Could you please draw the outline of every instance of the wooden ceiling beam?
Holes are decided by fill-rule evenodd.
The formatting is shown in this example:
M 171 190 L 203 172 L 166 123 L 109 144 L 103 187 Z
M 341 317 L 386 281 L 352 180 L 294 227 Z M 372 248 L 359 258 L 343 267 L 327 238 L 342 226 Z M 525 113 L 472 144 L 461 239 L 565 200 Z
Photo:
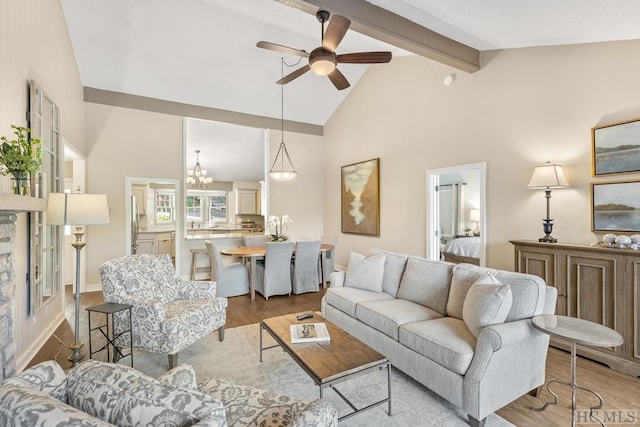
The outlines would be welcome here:
M 480 54 L 478 50 L 437 33 L 403 17 L 362 0 L 275 0 L 280 2 L 309 12 L 309 5 L 337 14 L 345 16 L 352 21 L 351 28 L 355 31 L 422 56 L 467 72 L 472 73 L 480 69 Z

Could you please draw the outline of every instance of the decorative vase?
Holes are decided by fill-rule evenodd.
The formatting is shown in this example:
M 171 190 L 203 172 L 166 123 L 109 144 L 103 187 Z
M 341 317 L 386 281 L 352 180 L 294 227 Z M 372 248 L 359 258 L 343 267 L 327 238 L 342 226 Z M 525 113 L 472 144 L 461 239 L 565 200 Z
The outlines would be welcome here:
M 12 172 L 13 177 L 11 181 L 12 185 L 12 193 L 17 195 L 30 196 L 30 176 L 28 172 Z

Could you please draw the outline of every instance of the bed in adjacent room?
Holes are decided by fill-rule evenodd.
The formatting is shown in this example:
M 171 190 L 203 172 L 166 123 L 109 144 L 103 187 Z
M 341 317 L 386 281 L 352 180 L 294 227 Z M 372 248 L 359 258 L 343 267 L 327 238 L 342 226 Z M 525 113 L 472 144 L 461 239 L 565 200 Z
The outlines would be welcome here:
M 446 243 L 441 249 L 442 259 L 449 262 L 458 263 L 468 263 L 476 265 L 479 265 L 480 257 L 480 237 L 475 236 L 473 237 L 462 237 L 453 239 Z

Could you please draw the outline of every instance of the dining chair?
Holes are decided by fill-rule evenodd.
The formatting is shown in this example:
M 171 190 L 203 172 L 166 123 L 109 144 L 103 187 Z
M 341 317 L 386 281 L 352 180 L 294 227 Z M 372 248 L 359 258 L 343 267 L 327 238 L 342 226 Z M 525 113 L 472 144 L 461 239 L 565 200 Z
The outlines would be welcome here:
M 248 247 L 259 246 L 264 246 L 267 242 L 267 235 L 252 235 L 250 236 L 243 236 L 244 244 L 244 246 Z
M 223 258 L 215 244 L 209 240 L 205 240 L 205 245 L 207 249 L 211 268 L 211 273 L 210 280 L 217 282 L 217 296 L 229 297 L 248 294 L 249 292 L 249 279 L 247 267 L 241 263 L 233 263 L 225 266 L 223 263 Z
M 322 277 L 317 267 L 320 253 L 321 240 L 315 241 L 298 241 L 296 244 L 296 250 L 293 265 L 293 294 L 301 294 L 307 292 L 318 292 Z
M 330 274 L 335 271 L 335 266 L 334 262 L 335 258 L 335 246 L 337 245 L 338 237 L 337 235 L 321 235 L 321 244 L 329 244 L 334 246 L 334 248 L 325 252 L 326 259 L 326 267 L 327 281 Z M 320 260 L 318 263 L 318 271 L 320 275 L 320 280 L 322 280 L 322 266 Z
M 256 264 L 256 290 L 267 299 L 273 295 L 290 295 L 292 291 L 291 268 L 291 262 L 294 244 L 293 242 L 266 242 L 265 264 Z

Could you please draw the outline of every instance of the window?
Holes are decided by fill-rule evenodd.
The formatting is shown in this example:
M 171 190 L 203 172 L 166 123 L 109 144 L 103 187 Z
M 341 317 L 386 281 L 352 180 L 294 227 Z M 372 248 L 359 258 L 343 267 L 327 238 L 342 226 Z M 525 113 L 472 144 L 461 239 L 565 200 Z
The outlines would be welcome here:
M 202 211 L 201 196 L 186 195 L 186 221 L 195 221 L 199 222 L 202 221 Z
M 155 218 L 156 224 L 170 224 L 175 222 L 175 196 L 173 191 L 165 190 L 156 190 L 155 205 Z
M 227 222 L 227 192 L 217 192 L 209 196 L 210 218 L 210 222 Z

